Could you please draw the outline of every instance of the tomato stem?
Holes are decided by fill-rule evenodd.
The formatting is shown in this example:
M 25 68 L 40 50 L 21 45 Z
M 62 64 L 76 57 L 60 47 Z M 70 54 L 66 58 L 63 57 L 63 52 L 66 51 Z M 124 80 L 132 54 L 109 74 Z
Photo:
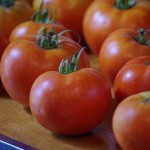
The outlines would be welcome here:
M 139 28 L 141 29 L 138 29 L 138 37 L 133 38 L 139 43 L 143 45 L 149 45 L 150 43 L 150 38 L 147 37 L 147 35 L 150 31 L 150 30 L 144 30 L 143 28 Z
M 13 5 L 14 5 L 15 1 L 16 0 L 0 0 L 0 5 L 4 7 L 9 7 Z
M 51 30 L 47 32 L 47 28 L 42 27 L 39 31 L 37 35 L 37 44 L 44 49 L 50 49 L 57 48 L 60 43 L 59 42 L 59 37 L 60 37 L 67 32 L 72 32 L 76 35 L 77 35 L 79 39 L 80 41 L 80 37 L 75 31 L 71 30 L 67 29 L 69 30 L 65 30 L 57 34 L 56 33 L 54 29 L 52 28 L 53 29 L 49 29 Z
M 46 23 L 50 22 L 50 20 L 49 17 L 50 19 L 49 14 L 49 9 L 48 4 L 45 10 L 43 10 L 43 2 L 42 0 L 40 7 L 38 9 L 31 17 L 32 20 L 35 20 L 36 23 Z
M 62 74 L 68 74 L 74 72 L 78 70 L 78 67 L 79 59 L 82 53 L 85 48 L 84 46 L 82 49 L 81 47 L 81 50 L 75 53 L 71 59 L 70 55 L 67 59 L 61 61 L 60 65 L 59 66 L 59 72 Z
M 117 8 L 122 9 L 129 9 L 135 5 L 136 4 L 135 0 L 116 0 L 115 5 Z

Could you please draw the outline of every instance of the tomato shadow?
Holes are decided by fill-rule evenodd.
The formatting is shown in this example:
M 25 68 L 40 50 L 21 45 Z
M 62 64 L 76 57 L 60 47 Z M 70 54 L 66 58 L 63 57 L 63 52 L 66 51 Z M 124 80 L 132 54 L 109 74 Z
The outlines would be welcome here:
M 10 97 L 4 87 L 0 79 L 0 97 L 3 98 L 9 98 Z
M 103 150 L 121 150 L 121 149 L 117 143 L 114 136 L 112 129 L 112 119 L 113 113 L 116 107 L 116 105 L 115 100 L 112 104 L 111 108 L 106 117 L 98 127 L 87 133 L 83 135 L 79 136 L 61 136 L 53 133 L 53 138 L 54 138 L 60 142 L 65 143 L 71 147 L 76 147 L 77 149 L 79 148 L 86 149 Z

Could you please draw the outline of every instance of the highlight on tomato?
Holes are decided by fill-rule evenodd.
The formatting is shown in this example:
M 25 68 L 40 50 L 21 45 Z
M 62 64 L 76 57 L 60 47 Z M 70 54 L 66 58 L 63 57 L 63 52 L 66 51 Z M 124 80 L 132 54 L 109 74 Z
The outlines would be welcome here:
M 150 149 L 150 141 L 149 143 L 150 135 L 150 129 L 149 131 L 150 123 L 149 119 L 150 113 L 150 92 L 148 91 L 144 91 L 146 92 L 138 93 L 128 97 L 118 105 L 114 113 L 113 118 L 113 130 L 115 137 L 115 138 L 123 150 L 146 150 Z
M 85 68 L 79 69 L 78 65 L 78 61 L 82 58 L 80 56 L 84 48 L 83 48 L 73 56 L 72 59 L 69 57 L 61 62 L 59 67 L 59 71 L 49 71 L 42 74 L 36 79 L 31 89 L 30 96 L 30 105 L 31 111 L 36 120 L 45 128 L 55 133 L 63 135 L 78 135 L 83 134 L 94 128 L 99 125 L 106 115 L 110 107 L 111 101 L 112 101 L 110 83 L 100 71 L 96 69 L 90 68 Z
M 106 39 L 102 46 L 101 50 L 99 54 L 99 63 L 100 67 L 103 72 L 110 80 L 113 83 L 116 76 L 119 70 L 130 60 L 137 57 L 145 55 L 150 55 L 150 30 L 142 29 L 144 28 L 139 28 L 138 30 L 129 28 L 122 28 L 124 29 L 119 29 L 111 33 Z
M 10 43 L 5 50 L 2 57 L 1 64 L 1 78 L 4 86 L 10 97 L 14 100 L 26 106 L 29 106 L 29 95 L 31 87 L 35 79 L 41 74 L 47 71 L 53 71 L 58 69 L 60 61 L 70 55 L 74 54 L 75 51 L 79 51 L 81 47 L 80 44 L 65 36 L 62 35 L 66 33 L 67 32 L 71 32 L 71 30 L 66 30 L 56 34 L 54 29 L 42 27 L 39 32 L 37 38 L 38 39 L 34 41 L 28 40 L 16 40 Z M 87 54 L 84 52 L 81 57 L 79 64 L 79 68 L 89 67 L 89 60 Z
M 104 41 L 110 33 L 111 33 L 117 29 L 124 28 L 130 28 L 137 29 L 141 27 L 147 29 L 150 27 L 150 1 L 148 0 L 141 1 L 133 0 L 106 0 L 108 1 L 102 0 L 96 0 L 92 2 L 92 3 L 88 8 L 85 14 L 83 21 L 83 26 L 84 36 L 88 45 L 90 49 L 93 54 L 98 55 L 101 49 L 101 47 Z
M 41 4 L 36 12 L 31 16 L 31 20 L 26 21 L 22 23 L 15 27 L 11 33 L 10 38 L 9 36 L 9 41 L 11 42 L 18 39 L 28 39 L 35 40 L 38 32 L 43 25 L 47 26 L 47 23 L 49 28 L 50 28 L 50 23 L 53 29 L 54 28 L 56 33 L 58 33 L 66 29 L 63 25 L 55 21 L 55 15 L 56 15 L 55 13 L 51 19 L 50 18 L 50 12 L 48 7 L 47 6 L 44 10 L 43 5 L 43 3 L 41 3 Z M 66 35 L 71 37 L 71 36 L 68 32 Z
M 139 93 L 139 92 L 150 91 L 150 55 L 148 56 L 142 56 L 131 60 L 121 68 L 121 69 L 118 73 L 115 79 L 114 84 L 114 93 L 117 101 L 119 102 L 126 98 L 127 97 L 131 95 Z
M 1 0 L 0 3 L 0 32 L 8 39 L 10 35 L 10 34 L 15 27 L 19 24 L 25 21 L 29 20 L 30 17 L 33 12 L 32 8 L 31 7 L 26 1 L 20 0 Z

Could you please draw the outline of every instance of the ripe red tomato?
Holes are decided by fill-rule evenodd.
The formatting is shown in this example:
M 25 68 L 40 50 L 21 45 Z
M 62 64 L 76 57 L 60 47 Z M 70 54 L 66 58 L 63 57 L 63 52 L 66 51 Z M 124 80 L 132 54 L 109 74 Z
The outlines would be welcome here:
M 125 28 L 127 27 L 136 29 L 140 27 L 147 29 L 150 27 L 150 1 L 147 0 L 143 1 L 138 1 L 134 3 L 134 0 L 132 2 L 127 0 L 121 1 L 123 0 L 114 0 L 114 2 L 112 2 L 112 0 L 109 1 L 95 0 L 88 8 L 85 14 L 83 22 L 83 27 L 84 35 L 88 45 L 93 53 L 97 55 L 98 55 L 101 47 L 104 41 L 109 34 L 113 31 L 120 28 Z M 126 5 L 128 6 L 126 9 Z
M 142 29 L 137 30 L 133 29 L 126 28 L 124 29 L 119 29 L 111 33 L 106 39 L 101 48 L 101 50 L 99 54 L 99 63 L 101 70 L 105 73 L 103 74 L 107 75 L 111 82 L 113 82 L 119 70 L 130 60 L 136 57 L 144 55 L 150 55 L 150 44 L 148 41 L 149 36 L 150 38 L 149 30 L 145 31 Z
M 109 82 L 101 72 L 96 69 L 90 68 L 86 68 L 78 70 L 74 72 L 70 71 L 69 64 L 64 67 L 61 72 L 52 71 L 46 72 L 38 77 L 35 81 L 31 89 L 30 96 L 30 107 L 33 115 L 41 125 L 49 130 L 58 134 L 67 135 L 77 135 L 85 133 L 99 125 L 99 123 L 103 120 L 109 109 L 112 100 L 111 95 L 111 90 Z M 68 70 L 70 74 L 66 73 L 66 67 Z
M 150 92 L 142 92 L 144 93 L 139 93 L 135 95 L 130 96 L 120 103 L 115 111 L 114 115 L 113 116 L 113 129 L 115 137 L 117 141 L 122 148 L 124 150 L 149 150 L 150 148 L 150 141 L 149 143 L 150 135 L 150 129 L 149 131 L 150 123 L 149 119 L 150 113 Z
M 28 106 L 29 104 L 29 93 L 32 85 L 35 79 L 41 74 L 47 71 L 52 70 L 58 70 L 58 67 L 61 60 L 65 58 L 69 55 L 71 55 L 76 51 L 80 50 L 82 48 L 79 44 L 67 37 L 63 37 L 63 36 L 58 37 L 58 35 L 54 34 L 54 33 L 53 29 L 46 33 L 46 30 L 44 29 L 42 35 L 40 35 L 37 41 L 21 40 L 16 40 L 10 43 L 3 54 L 1 64 L 1 76 L 4 86 L 8 93 L 11 97 L 13 99 L 24 105 Z M 89 61 L 87 56 L 86 53 L 83 53 L 80 63 L 80 68 L 87 67 L 89 66 Z
M 57 13 L 56 17 L 56 21 L 61 23 L 62 24 L 67 28 L 69 29 L 73 29 L 81 36 L 83 35 L 82 28 L 83 17 L 85 12 L 87 8 L 91 3 L 93 0 L 60 0 L 43 0 L 43 5 L 45 6 L 49 5 L 51 11 L 52 10 L 54 10 L 56 8 Z M 33 7 L 36 11 L 40 4 L 41 4 L 42 0 L 33 0 Z M 53 12 L 55 11 L 52 11 Z
M 149 85 L 150 79 L 150 56 L 142 56 L 131 60 L 126 64 L 121 69 L 118 73 L 115 79 L 114 84 L 114 90 L 115 96 L 118 102 L 122 101 L 125 98 L 133 94 L 139 93 L 140 92 L 149 91 L 150 89 L 150 83 Z
M 0 4 L 0 32 L 7 38 L 9 38 L 9 36 L 12 30 L 19 24 L 27 20 L 29 20 L 30 17 L 33 12 L 32 8 L 29 5 L 26 1 L 20 0 L 12 0 L 10 1 L 1 1 Z
M 42 26 L 44 26 L 46 27 L 55 29 L 55 32 L 58 33 L 66 29 L 62 24 L 55 22 L 54 21 L 49 19 L 49 10 L 47 8 L 43 9 L 43 3 L 42 3 L 39 8 L 32 16 L 33 16 L 32 20 L 24 22 L 15 27 L 11 33 L 10 38 L 9 36 L 9 41 L 11 42 L 18 39 L 20 40 L 21 39 L 36 40 L 36 37 L 38 32 Z M 71 37 L 69 33 L 65 34 L 70 37 Z

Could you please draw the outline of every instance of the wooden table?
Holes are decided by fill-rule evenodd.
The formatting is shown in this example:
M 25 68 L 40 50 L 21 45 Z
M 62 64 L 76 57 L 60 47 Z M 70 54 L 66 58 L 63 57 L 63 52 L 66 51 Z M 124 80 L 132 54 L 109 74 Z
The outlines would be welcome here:
M 111 121 L 112 113 L 115 107 L 113 104 L 112 107 L 108 115 L 102 123 L 95 129 L 85 135 L 74 137 L 69 137 L 57 135 L 45 129 L 38 124 L 32 116 L 30 110 L 26 108 L 14 101 L 10 99 L 8 95 L 4 94 L 0 96 L 0 134 L 6 135 L 7 136 L 35 148 L 39 150 L 118 150 L 120 149 L 117 144 L 114 138 L 111 127 Z M 90 55 L 91 65 L 92 67 L 96 68 L 98 67 L 97 58 L 94 56 Z

